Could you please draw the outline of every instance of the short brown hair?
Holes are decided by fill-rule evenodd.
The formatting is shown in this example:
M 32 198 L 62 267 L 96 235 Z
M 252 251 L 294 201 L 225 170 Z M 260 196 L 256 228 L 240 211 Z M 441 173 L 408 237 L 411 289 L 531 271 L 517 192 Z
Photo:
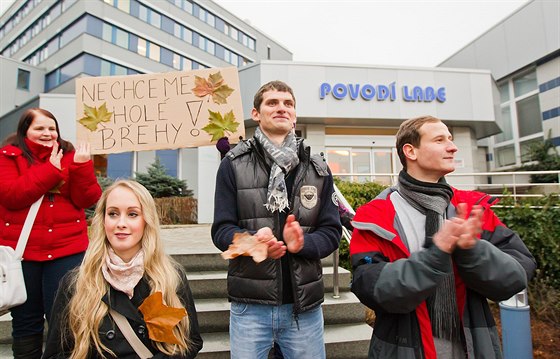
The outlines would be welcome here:
M 275 80 L 276 81 L 271 81 L 261 86 L 257 92 L 254 97 L 254 104 L 253 102 L 254 108 L 258 111 L 260 111 L 260 106 L 262 103 L 263 98 L 263 94 L 268 91 L 272 91 L 274 90 L 282 92 L 288 92 L 291 94 L 294 101 L 294 108 L 295 106 L 295 96 L 291 87 L 285 83 L 281 81 Z
M 423 116 L 421 117 L 413 118 L 405 121 L 401 124 L 398 131 L 396 135 L 396 146 L 398 155 L 402 165 L 405 171 L 407 169 L 406 158 L 404 154 L 403 147 L 405 144 L 409 144 L 415 147 L 419 147 L 420 145 L 421 136 L 418 130 L 426 123 L 434 123 L 441 122 L 441 120 L 435 117 L 431 116 Z

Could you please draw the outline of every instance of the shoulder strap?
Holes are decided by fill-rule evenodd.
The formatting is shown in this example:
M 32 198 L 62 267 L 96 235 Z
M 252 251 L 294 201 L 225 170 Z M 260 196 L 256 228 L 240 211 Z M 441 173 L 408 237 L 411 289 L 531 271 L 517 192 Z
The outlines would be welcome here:
M 23 256 L 24 251 L 34 222 L 40 206 L 42 202 L 44 195 L 31 205 L 18 240 L 15 252 L 16 258 L 21 260 Z
M 109 309 L 110 314 L 130 345 L 141 359 L 146 359 L 154 357 L 150 351 L 138 337 L 133 330 L 130 324 L 126 318 L 121 314 L 117 312 L 113 309 Z

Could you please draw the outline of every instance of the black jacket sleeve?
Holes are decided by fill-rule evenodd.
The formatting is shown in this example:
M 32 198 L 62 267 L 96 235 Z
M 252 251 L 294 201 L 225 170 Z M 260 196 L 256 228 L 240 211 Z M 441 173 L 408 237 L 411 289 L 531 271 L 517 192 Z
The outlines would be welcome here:
M 60 285 L 55 298 L 51 314 L 51 321 L 47 324 L 49 324 L 47 339 L 43 356 L 41 357 L 44 359 L 61 359 L 70 357 L 73 346 L 73 340 L 67 329 L 68 328 L 66 319 L 69 302 L 72 296 L 72 290 L 70 287 L 71 279 L 75 272 L 71 271 L 64 276 L 61 280 Z
M 203 340 L 200 333 L 196 309 L 191 290 L 186 275 L 184 275 L 184 279 L 181 284 L 180 289 L 178 294 L 181 300 L 185 306 L 189 320 L 189 329 L 190 341 L 192 344 L 192 348 L 187 354 L 185 358 L 190 359 L 195 358 L 203 346 Z
M 237 190 L 234 173 L 230 159 L 227 157 L 222 160 L 217 173 L 214 201 L 214 220 L 211 229 L 212 240 L 216 247 L 222 251 L 226 251 L 232 242 L 235 233 L 247 232 L 246 230 L 238 226 L 237 199 L 236 200 Z

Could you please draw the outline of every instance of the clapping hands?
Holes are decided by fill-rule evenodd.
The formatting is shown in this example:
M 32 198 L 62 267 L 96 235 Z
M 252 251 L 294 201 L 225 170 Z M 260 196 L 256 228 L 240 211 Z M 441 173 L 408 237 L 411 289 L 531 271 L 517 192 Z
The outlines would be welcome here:
M 63 156 L 63 152 L 61 148 L 59 151 L 59 145 L 57 141 L 54 141 L 54 143 L 52 147 L 52 151 L 49 160 L 51 164 L 55 167 L 60 170 L 61 168 L 61 160 Z
M 91 159 L 90 144 L 86 142 L 84 142 L 78 144 L 75 150 L 74 158 L 74 162 L 77 163 L 84 163 L 90 160 Z
M 469 249 L 474 247 L 478 240 L 478 236 L 482 231 L 482 214 L 483 210 L 481 206 L 474 206 L 472 211 L 467 218 L 467 205 L 463 203 L 458 205 L 457 210 L 457 216 L 451 219 L 445 221 L 441 229 L 434 235 L 433 242 L 439 249 L 447 253 L 451 254 L 457 247 L 461 249 Z

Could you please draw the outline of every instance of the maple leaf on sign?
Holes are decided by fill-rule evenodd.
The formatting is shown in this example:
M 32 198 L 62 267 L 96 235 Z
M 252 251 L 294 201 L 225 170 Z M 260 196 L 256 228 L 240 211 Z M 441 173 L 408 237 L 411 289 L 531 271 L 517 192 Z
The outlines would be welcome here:
M 86 115 L 77 121 L 87 128 L 92 132 L 96 130 L 99 123 L 102 122 L 109 122 L 111 117 L 113 113 L 108 111 L 107 107 L 105 102 L 99 108 L 87 106 L 84 102 L 84 115 Z
M 173 328 L 180 322 L 183 317 L 187 315 L 185 308 L 175 308 L 166 306 L 163 302 L 162 292 L 155 292 L 146 298 L 139 308 L 143 315 L 148 330 L 149 338 L 155 341 L 176 344 L 180 344 L 178 340 L 173 332 Z
M 210 135 L 212 136 L 211 141 L 216 141 L 221 138 L 225 136 L 225 132 L 234 133 L 236 132 L 239 125 L 239 123 L 235 121 L 235 117 L 232 110 L 223 115 L 219 112 L 214 112 L 208 109 L 209 113 L 209 123 L 205 127 L 201 128 Z
M 195 95 L 199 97 L 204 97 L 211 94 L 214 103 L 221 104 L 227 104 L 227 97 L 231 95 L 235 91 L 225 83 L 220 71 L 217 72 L 217 73 L 209 75 L 208 79 L 202 78 L 204 77 L 195 76 L 195 86 L 192 90 Z
M 233 242 L 229 245 L 228 250 L 224 251 L 221 255 L 224 259 L 231 259 L 235 258 L 239 256 L 251 256 L 256 263 L 259 263 L 263 261 L 267 258 L 268 246 L 267 244 L 259 241 L 253 236 L 246 232 L 243 233 L 238 233 L 234 234 Z

